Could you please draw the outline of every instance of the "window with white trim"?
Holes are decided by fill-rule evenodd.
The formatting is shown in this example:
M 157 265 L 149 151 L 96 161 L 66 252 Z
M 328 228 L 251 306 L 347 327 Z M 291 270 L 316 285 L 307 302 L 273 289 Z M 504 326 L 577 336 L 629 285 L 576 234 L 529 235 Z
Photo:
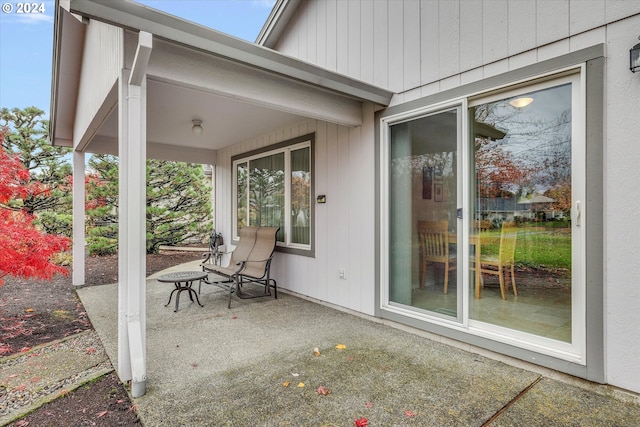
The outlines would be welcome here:
M 307 254 L 312 251 L 313 235 L 313 206 L 311 202 L 313 169 L 313 149 L 314 135 L 307 135 L 278 144 L 232 157 L 234 198 L 233 211 L 234 239 L 238 237 L 238 231 L 245 226 L 280 226 L 277 236 L 277 247 L 281 249 L 289 249 L 293 252 Z

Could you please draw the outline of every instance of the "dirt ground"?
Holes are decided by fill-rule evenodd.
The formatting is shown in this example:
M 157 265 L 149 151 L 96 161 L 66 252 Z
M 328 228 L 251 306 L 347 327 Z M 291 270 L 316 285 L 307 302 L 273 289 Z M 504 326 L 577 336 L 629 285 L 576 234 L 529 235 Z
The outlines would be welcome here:
M 5 282 L 0 288 L 0 357 L 25 351 L 37 345 L 46 343 L 93 328 L 71 282 L 71 268 L 68 276 L 59 275 L 48 281 L 19 279 L 8 277 L 3 278 Z M 138 418 L 124 387 L 114 373 L 112 373 L 42 407 L 10 425 L 15 427 L 64 425 L 73 426 L 125 426 L 138 424 Z M 117 256 L 90 257 L 86 261 L 86 284 L 93 286 L 115 283 L 118 278 L 118 267 Z M 174 253 L 147 255 L 147 275 L 181 263 L 200 259 L 201 253 L 178 252 Z

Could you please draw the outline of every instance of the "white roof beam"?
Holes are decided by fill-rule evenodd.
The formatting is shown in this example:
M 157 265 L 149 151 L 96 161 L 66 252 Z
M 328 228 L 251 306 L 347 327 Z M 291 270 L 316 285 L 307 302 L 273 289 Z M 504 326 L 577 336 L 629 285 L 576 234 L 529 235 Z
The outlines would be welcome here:
M 152 49 L 153 37 L 151 33 L 141 31 L 138 36 L 138 43 L 134 59 L 129 82 L 130 85 L 140 86 L 146 76 L 147 68 Z
M 150 60 L 148 74 L 150 79 L 179 85 L 205 91 L 233 99 L 277 110 L 326 121 L 346 126 L 358 126 L 362 124 L 362 102 L 352 98 L 337 95 L 313 86 L 289 79 L 235 62 L 166 42 L 157 42 Z

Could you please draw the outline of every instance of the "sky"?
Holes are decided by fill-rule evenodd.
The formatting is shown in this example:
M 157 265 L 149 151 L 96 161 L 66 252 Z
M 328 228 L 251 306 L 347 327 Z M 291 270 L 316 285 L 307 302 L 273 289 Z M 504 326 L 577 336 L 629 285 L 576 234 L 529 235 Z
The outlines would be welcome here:
M 55 1 L 25 2 L 1 0 L 0 23 L 0 107 L 12 108 L 18 107 L 23 109 L 30 106 L 35 106 L 45 111 L 45 118 L 49 117 L 52 65 L 54 11 Z M 251 42 L 255 41 L 276 0 L 137 0 L 142 4 Z M 34 4 L 38 7 L 27 10 L 25 6 Z

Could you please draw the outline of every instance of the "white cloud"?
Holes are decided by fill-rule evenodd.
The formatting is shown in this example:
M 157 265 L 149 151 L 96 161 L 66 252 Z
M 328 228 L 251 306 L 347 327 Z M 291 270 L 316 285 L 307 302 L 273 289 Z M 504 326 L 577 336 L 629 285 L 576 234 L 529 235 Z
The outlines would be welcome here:
M 276 0 L 254 0 L 253 3 L 254 5 L 258 5 L 259 7 L 263 7 L 267 8 L 271 10 L 275 4 L 276 2 Z
M 30 25 L 34 25 L 42 23 L 45 23 L 49 24 L 54 22 L 54 17 L 50 15 L 37 13 L 32 13 L 30 14 L 19 14 L 15 15 L 18 23 Z

